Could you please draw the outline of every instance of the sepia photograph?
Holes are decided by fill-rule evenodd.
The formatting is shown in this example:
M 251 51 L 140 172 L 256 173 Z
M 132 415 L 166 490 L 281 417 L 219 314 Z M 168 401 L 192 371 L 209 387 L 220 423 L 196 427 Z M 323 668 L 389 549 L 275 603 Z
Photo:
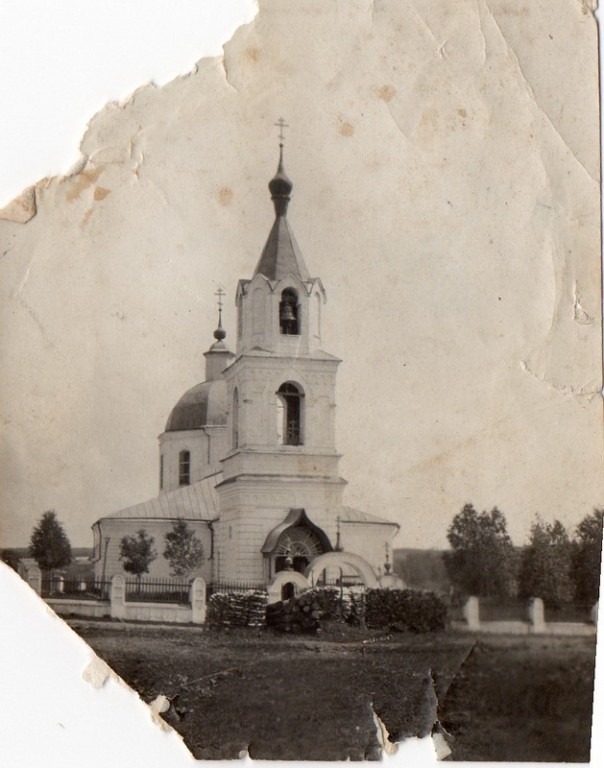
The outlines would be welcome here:
M 2 406 L 0 557 L 4 579 L 40 605 L 40 622 L 63 622 L 91 648 L 82 681 L 97 700 L 109 679 L 148 705 L 153 729 L 177 734 L 195 760 L 249 759 L 335 761 L 388 759 L 405 740 L 429 738 L 435 761 L 590 762 L 604 507 L 599 58 L 595 8 L 575 0 L 461 0 L 457 2 L 260 0 L 254 18 L 236 29 L 220 55 L 207 56 L 161 85 L 147 82 L 88 116 L 76 165 L 33 182 L 0 209 Z M 40 661 L 53 648 L 39 637 Z M 20 665 L 9 652 L 6 672 Z

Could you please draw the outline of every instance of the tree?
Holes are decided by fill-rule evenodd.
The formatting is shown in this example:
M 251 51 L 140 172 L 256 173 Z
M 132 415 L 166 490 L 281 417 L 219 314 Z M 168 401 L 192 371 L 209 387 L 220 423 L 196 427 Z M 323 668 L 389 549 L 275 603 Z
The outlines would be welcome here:
M 577 527 L 573 544 L 572 573 L 575 591 L 575 597 L 578 602 L 593 604 L 599 599 L 600 569 L 601 563 L 604 509 L 595 508 L 593 512 L 585 516 Z
M 445 553 L 445 565 L 453 585 L 466 594 L 480 596 L 495 596 L 501 598 L 509 597 L 515 589 L 516 557 L 515 549 L 507 532 L 507 524 L 504 515 L 495 507 L 490 512 L 484 511 L 479 514 L 471 504 L 466 504 L 454 518 L 448 530 L 447 537 L 453 551 Z
M 170 564 L 172 576 L 185 577 L 201 565 L 205 560 L 202 542 L 182 518 L 174 522 L 172 531 L 166 532 L 165 539 L 166 544 L 163 554 Z
M 72 559 L 71 545 L 62 525 L 59 521 L 55 511 L 46 511 L 42 516 L 39 522 L 34 528 L 31 536 L 29 549 L 31 557 L 35 559 L 41 570 L 50 571 L 66 567 Z
M 144 529 L 140 529 L 135 536 L 125 536 L 121 539 L 120 546 L 120 554 L 119 558 L 123 563 L 124 570 L 136 576 L 139 581 L 143 573 L 148 573 L 149 565 L 157 558 L 157 553 L 153 546 L 155 541 Z
M 556 608 L 572 599 L 572 551 L 571 544 L 567 531 L 561 522 L 557 520 L 548 525 L 538 518 L 531 528 L 530 542 L 522 554 L 519 577 L 519 595 L 525 598 L 539 597 L 550 607 Z

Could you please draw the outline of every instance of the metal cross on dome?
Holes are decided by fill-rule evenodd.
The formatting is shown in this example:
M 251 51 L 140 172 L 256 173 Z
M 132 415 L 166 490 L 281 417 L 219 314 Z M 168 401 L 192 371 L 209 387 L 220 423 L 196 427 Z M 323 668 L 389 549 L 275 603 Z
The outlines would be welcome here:
M 224 291 L 222 286 L 220 284 L 217 290 L 214 295 L 217 296 L 218 300 L 218 307 L 219 311 L 222 311 L 223 303 L 222 299 L 225 295 L 225 291 Z
M 273 125 L 279 128 L 279 139 L 282 146 L 285 136 L 282 129 L 287 128 L 291 127 L 288 124 L 287 125 L 282 117 Z

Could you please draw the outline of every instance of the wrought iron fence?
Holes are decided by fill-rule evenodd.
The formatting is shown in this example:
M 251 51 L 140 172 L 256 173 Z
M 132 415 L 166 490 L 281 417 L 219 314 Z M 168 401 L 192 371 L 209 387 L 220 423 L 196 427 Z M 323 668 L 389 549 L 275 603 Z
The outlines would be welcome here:
M 207 600 L 214 594 L 221 593 L 243 593 L 251 591 L 266 591 L 266 585 L 262 583 L 256 582 L 232 581 L 220 581 L 207 584 Z
M 568 603 L 553 607 L 545 605 L 544 612 L 546 622 L 567 622 L 590 623 L 593 621 L 592 611 L 594 605 L 579 603 Z
M 185 604 L 189 604 L 190 581 L 179 579 L 163 578 L 165 579 L 142 579 L 127 579 L 125 589 L 125 598 L 127 602 L 151 602 Z
M 85 578 L 66 579 L 58 575 L 45 574 L 42 578 L 41 587 L 41 593 L 43 597 L 48 597 L 54 599 L 109 600 L 110 585 L 112 583 L 108 580 Z
M 333 587 L 337 588 L 344 587 L 366 587 L 364 582 L 358 575 L 347 575 L 345 574 L 340 577 L 321 579 L 317 581 L 316 586 L 321 587 Z
M 528 610 L 529 604 L 527 600 L 517 600 L 497 601 L 491 598 L 480 598 L 479 607 L 479 616 L 481 622 L 501 621 L 520 621 L 524 622 L 528 621 Z

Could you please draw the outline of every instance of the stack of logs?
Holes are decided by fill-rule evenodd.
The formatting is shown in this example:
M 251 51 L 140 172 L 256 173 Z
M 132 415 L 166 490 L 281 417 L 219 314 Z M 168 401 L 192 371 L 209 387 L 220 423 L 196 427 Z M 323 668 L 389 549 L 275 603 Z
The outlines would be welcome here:
M 262 627 L 265 623 L 265 613 L 267 601 L 267 594 L 262 591 L 250 591 L 243 593 L 215 593 L 209 600 L 207 621 L 209 625 L 217 627 Z
M 269 627 L 282 631 L 295 633 L 304 632 L 317 632 L 320 628 L 321 608 L 315 592 L 310 590 L 287 600 L 267 605 L 266 610 L 266 622 Z

